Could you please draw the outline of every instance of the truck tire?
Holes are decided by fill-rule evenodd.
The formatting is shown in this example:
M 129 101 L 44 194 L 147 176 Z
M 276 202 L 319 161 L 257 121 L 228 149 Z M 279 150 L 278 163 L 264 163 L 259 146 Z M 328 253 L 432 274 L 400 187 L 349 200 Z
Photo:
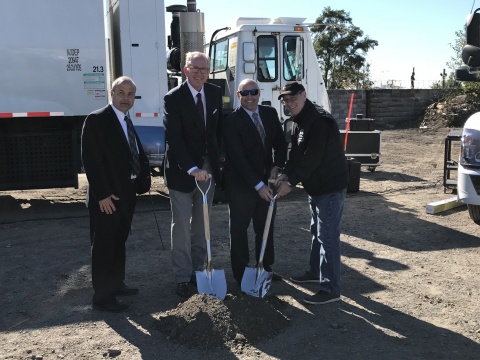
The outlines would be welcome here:
M 475 224 L 480 225 L 480 205 L 475 205 L 467 204 L 469 214 L 470 218 L 474 221 Z

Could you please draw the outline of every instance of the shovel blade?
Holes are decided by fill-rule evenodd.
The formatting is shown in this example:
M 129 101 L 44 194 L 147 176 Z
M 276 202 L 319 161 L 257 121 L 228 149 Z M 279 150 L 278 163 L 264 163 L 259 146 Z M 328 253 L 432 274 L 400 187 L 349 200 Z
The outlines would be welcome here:
M 204 294 L 212 296 L 222 300 L 225 298 L 227 291 L 227 287 L 225 274 L 224 270 L 218 270 L 212 269 L 211 273 L 208 273 L 206 270 L 202 271 L 196 271 L 197 289 L 200 294 L 204 293 Z
M 271 284 L 273 273 L 267 271 L 263 269 L 254 268 L 250 268 L 246 267 L 244 273 L 241 284 L 241 290 L 247 294 L 254 297 L 263 298 L 269 290 Z

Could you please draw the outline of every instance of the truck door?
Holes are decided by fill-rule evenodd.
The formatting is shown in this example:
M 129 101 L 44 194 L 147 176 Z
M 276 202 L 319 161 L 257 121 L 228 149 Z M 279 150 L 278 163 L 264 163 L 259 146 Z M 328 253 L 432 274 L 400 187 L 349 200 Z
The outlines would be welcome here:
M 266 102 L 266 105 L 270 105 L 276 108 L 283 125 L 287 142 L 290 143 L 291 135 L 291 121 L 285 121 L 290 116 L 278 99 L 282 86 L 286 83 L 294 81 L 303 82 L 305 70 L 304 69 L 304 41 L 301 35 L 297 34 L 273 34 L 269 35 L 259 35 L 257 38 L 257 79 L 264 92 L 268 89 L 271 93 L 271 98 L 270 103 Z
M 269 35 L 261 35 L 257 36 L 257 81 L 262 84 L 262 88 L 271 90 L 272 105 L 280 110 L 280 104 L 277 99 L 281 88 L 286 82 L 297 81 L 302 82 L 304 75 L 304 60 L 303 40 L 301 36 L 294 34 L 291 35 L 275 34 Z
M 120 24 L 123 30 L 122 35 L 122 53 L 123 74 L 131 76 L 137 85 L 136 99 L 132 111 L 132 119 L 145 151 L 152 167 L 161 167 L 165 150 L 163 122 L 163 97 L 168 92 L 165 51 L 166 47 L 165 36 L 165 21 L 163 9 L 163 1 L 151 0 L 145 0 L 138 4 L 132 0 L 128 8 L 123 8 L 124 23 Z

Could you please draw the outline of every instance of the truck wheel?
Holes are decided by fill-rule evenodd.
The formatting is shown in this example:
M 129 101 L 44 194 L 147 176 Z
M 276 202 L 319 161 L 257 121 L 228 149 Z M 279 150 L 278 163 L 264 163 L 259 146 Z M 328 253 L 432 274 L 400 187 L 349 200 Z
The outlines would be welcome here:
M 480 205 L 475 205 L 467 204 L 468 209 L 470 218 L 478 225 L 480 225 Z

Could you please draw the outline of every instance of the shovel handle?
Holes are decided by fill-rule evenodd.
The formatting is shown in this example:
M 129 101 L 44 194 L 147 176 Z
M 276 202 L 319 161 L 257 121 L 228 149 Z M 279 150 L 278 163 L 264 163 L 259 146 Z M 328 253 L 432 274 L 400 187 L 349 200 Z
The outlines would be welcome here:
M 199 183 L 195 178 L 195 182 L 198 189 L 202 194 L 203 202 L 206 203 L 207 201 L 207 194 L 211 186 L 212 182 L 212 175 L 210 174 L 208 174 L 209 177 L 208 182 L 208 186 L 206 190 L 204 192 L 199 185 Z
M 208 241 L 210 241 L 210 229 L 209 222 L 208 205 L 207 194 L 211 186 L 212 181 L 212 177 L 210 173 L 208 182 L 209 180 L 208 186 L 205 192 L 201 189 L 197 180 L 195 180 L 198 190 L 202 193 L 203 207 L 203 211 L 205 238 Z
M 204 223 L 205 237 L 207 241 L 210 241 L 210 233 L 209 218 L 208 209 L 208 205 L 207 203 L 203 203 L 203 213 Z
M 275 202 L 277 196 L 276 194 L 270 202 L 269 208 L 267 214 L 266 221 L 263 234 L 262 240 L 262 244 L 259 258 L 258 262 L 263 268 L 263 259 L 268 238 L 269 231 L 274 208 Z
M 212 178 L 209 173 L 209 180 L 208 186 L 204 193 L 201 188 L 197 180 L 195 180 L 198 190 L 202 193 L 203 205 L 203 212 L 204 228 L 206 245 L 207 253 L 207 266 L 206 270 L 208 274 L 211 274 L 211 256 L 210 239 L 210 235 L 209 214 L 208 205 L 207 194 L 211 186 Z
M 269 230 L 273 213 L 273 209 L 274 207 L 271 201 L 267 214 L 265 226 L 262 239 L 267 240 L 269 232 Z

